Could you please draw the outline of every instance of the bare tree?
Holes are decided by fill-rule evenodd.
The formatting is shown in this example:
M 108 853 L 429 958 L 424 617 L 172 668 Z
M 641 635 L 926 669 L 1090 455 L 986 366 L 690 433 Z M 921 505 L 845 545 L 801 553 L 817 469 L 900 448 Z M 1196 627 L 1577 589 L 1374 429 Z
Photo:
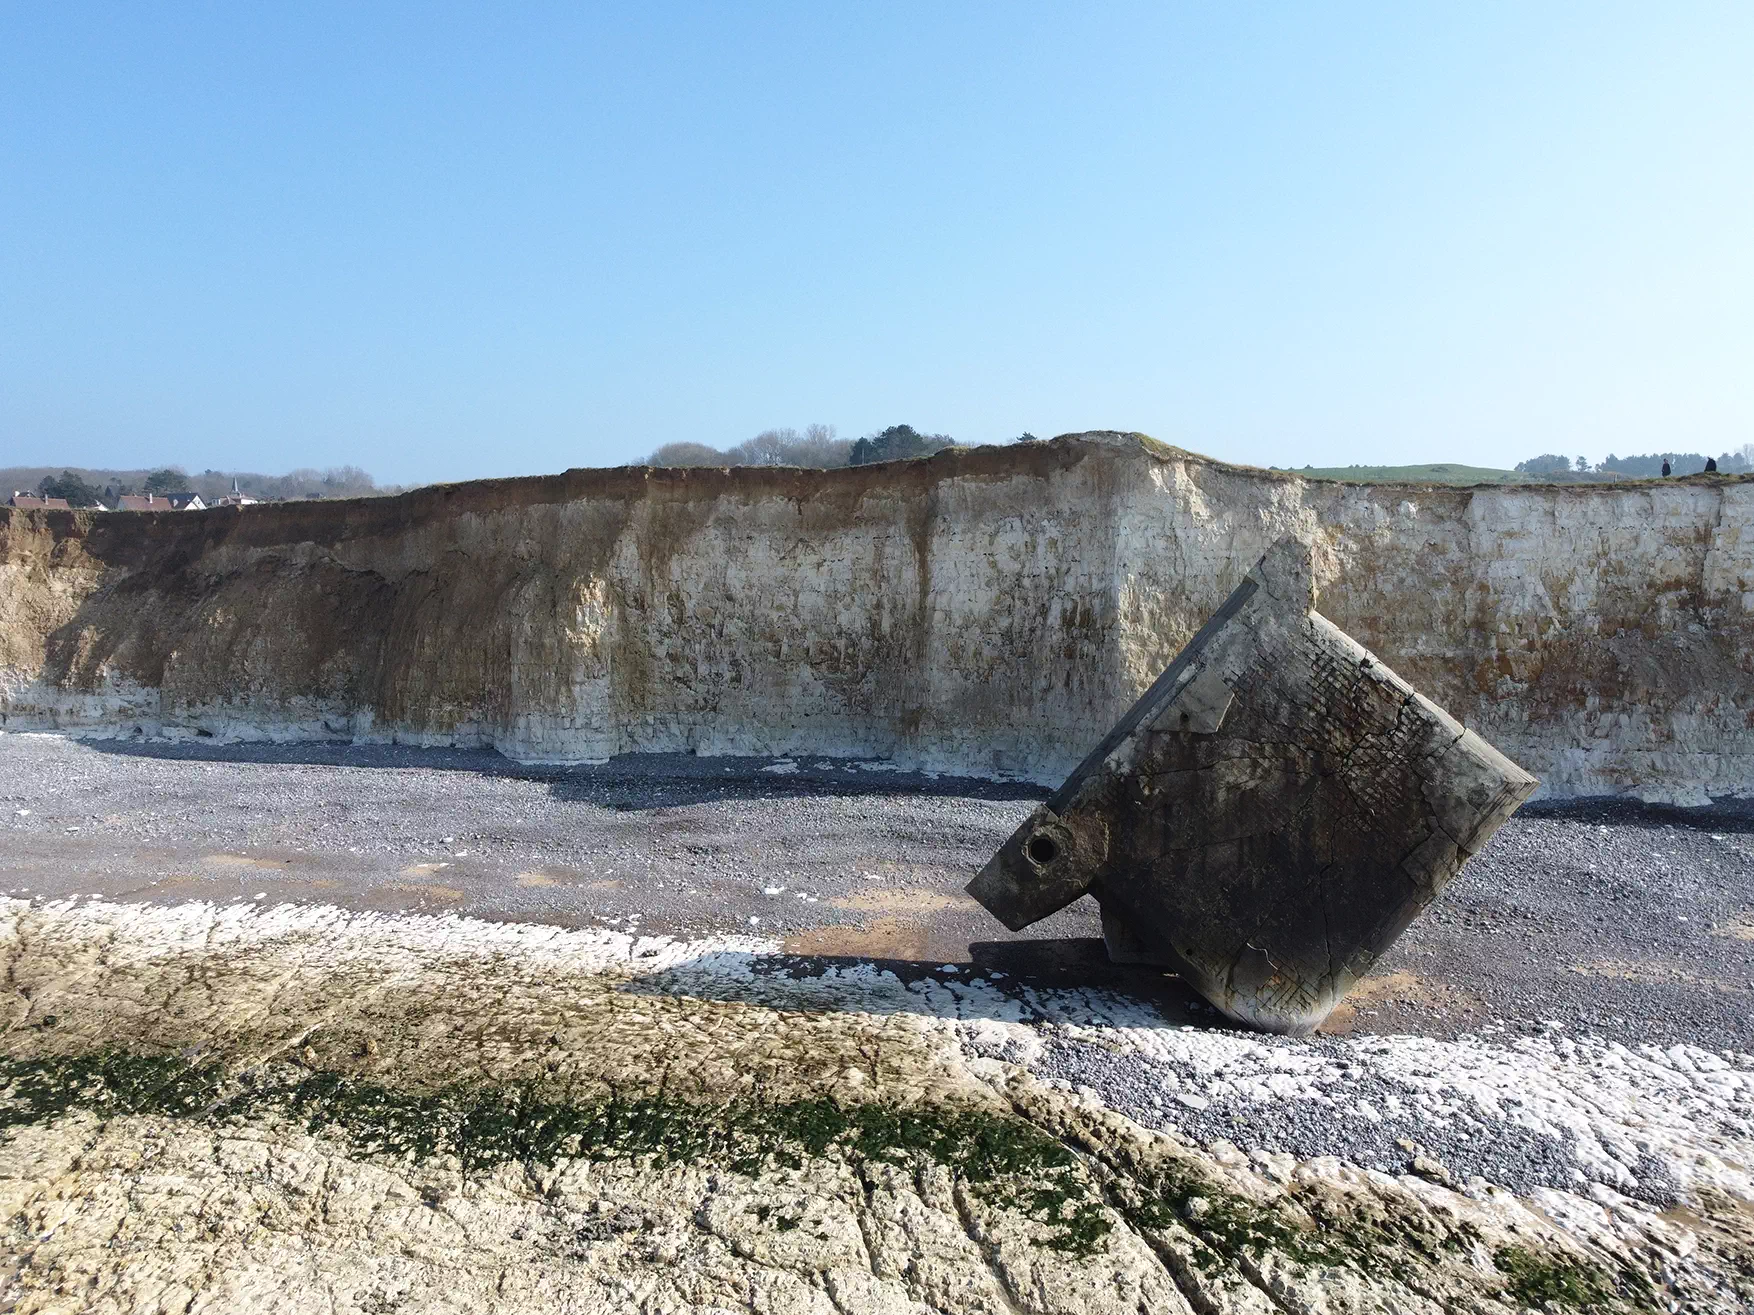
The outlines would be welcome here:
M 732 464 L 726 454 L 708 445 L 692 442 L 682 441 L 663 445 L 650 455 L 644 464 L 661 467 L 683 467 L 721 466 Z
M 788 466 L 812 468 L 837 468 L 848 464 L 853 443 L 837 438 L 834 426 L 814 423 L 801 432 L 789 427 L 768 429 L 725 451 L 694 442 L 679 442 L 663 445 L 647 459 L 647 463 L 656 466 L 711 465 L 730 466 Z
M 737 465 L 773 465 L 796 464 L 786 459 L 802 437 L 794 428 L 779 428 L 765 430 L 733 448 L 727 454 Z

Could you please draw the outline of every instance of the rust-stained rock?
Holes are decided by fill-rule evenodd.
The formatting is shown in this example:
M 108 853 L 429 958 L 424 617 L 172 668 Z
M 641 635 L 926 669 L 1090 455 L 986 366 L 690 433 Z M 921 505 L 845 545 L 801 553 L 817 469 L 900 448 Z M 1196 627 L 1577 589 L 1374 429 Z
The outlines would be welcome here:
M 1018 930 L 1090 892 L 1100 901 L 1111 957 L 1173 967 L 1229 1017 L 1277 1032 L 1309 1033 L 1536 786 L 1537 780 L 1413 689 L 1315 610 L 1310 550 L 1289 537 L 1278 542 L 1085 761 L 1000 849 L 967 890 L 1009 927 Z

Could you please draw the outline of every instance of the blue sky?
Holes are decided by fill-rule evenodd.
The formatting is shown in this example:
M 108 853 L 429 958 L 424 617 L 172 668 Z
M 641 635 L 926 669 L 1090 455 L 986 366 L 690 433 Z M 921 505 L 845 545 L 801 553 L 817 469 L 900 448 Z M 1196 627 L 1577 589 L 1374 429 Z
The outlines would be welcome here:
M 975 442 L 1098 427 L 1136 428 L 1224 459 L 1279 465 L 1456 461 L 1505 466 L 1531 454 L 1733 449 L 1754 435 L 1754 5 L 1592 3 L 1072 5 L 6 5 L 0 8 L 0 463 L 269 469 L 352 462 L 399 483 L 627 462 L 672 439 L 731 445 L 768 426 L 829 422 L 849 437 L 901 421 Z

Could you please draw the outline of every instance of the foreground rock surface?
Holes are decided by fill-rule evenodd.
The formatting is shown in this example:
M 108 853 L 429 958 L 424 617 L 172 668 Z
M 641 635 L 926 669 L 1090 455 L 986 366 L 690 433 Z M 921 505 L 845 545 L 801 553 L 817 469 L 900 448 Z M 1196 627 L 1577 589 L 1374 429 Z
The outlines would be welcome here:
M 955 973 L 910 982 L 858 965 L 798 976 L 758 940 L 694 943 L 445 919 L 350 916 L 336 910 L 0 903 L 6 1046 L 0 1203 L 11 1273 L 5 1299 L 15 1311 L 300 1310 L 1201 1311 L 1744 1310 L 1749 1294 L 1753 1057 L 1587 1044 L 1447 1045 L 1372 1038 L 1344 1053 L 1154 1022 L 1148 1011 L 1102 994 L 1019 991 Z M 1426 1125 L 1557 1127 L 1589 1154 L 1571 1187 L 1506 1190 L 1410 1139 L 1401 1174 L 1235 1149 L 1120 1114 L 1099 1088 L 1058 1077 L 1081 1051 L 1105 1053 L 1139 1094 L 1153 1065 L 1179 1067 L 1190 1112 L 1220 1080 L 1305 1088 L 1340 1107 L 1356 1099 L 1349 1084 L 1396 1069 L 1427 1074 Z
M 1173 968 L 1229 1017 L 1272 1031 L 1303 1035 L 1313 1030 L 1536 787 L 1536 780 L 1419 694 L 1314 610 L 1313 562 L 1307 547 L 1285 538 L 1270 551 L 1070 778 L 1005 843 L 966 889 L 1014 931 L 1035 922 L 1090 892 L 1099 900 L 1111 958 Z

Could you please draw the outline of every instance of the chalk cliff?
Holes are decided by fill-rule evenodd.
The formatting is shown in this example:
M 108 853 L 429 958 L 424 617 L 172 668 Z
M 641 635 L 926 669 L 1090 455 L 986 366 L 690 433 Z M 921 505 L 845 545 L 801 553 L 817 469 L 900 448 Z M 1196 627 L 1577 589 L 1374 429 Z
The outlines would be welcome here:
M 1548 794 L 1619 793 L 1691 803 L 1754 789 L 1754 480 L 1711 478 L 1623 484 L 1469 488 L 1338 484 L 1225 465 L 1130 434 L 1102 433 L 839 471 L 626 468 L 428 488 L 391 498 L 160 513 L 0 511 L 0 721 L 6 728 L 366 739 L 492 746 L 519 760 L 570 761 L 643 750 L 870 756 L 935 770 L 1059 780 L 1135 698 L 1278 536 L 1293 532 L 1316 549 L 1321 611 L 1431 697 L 1539 776 Z

